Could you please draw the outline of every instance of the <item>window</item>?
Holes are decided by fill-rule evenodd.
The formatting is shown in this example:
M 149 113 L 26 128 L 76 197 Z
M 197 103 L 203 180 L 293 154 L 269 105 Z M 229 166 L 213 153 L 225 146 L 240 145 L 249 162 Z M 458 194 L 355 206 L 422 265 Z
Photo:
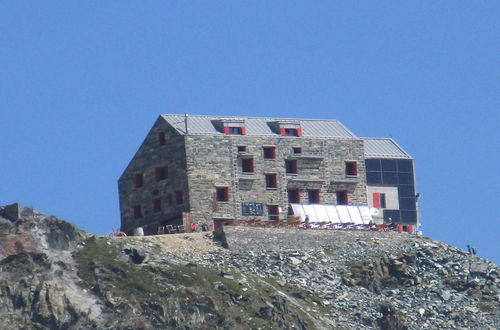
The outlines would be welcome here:
M 355 162 L 350 162 L 350 161 L 345 163 L 346 167 L 346 175 L 349 176 L 357 176 L 357 163 Z
M 168 167 L 167 166 L 163 167 L 155 168 L 155 177 L 156 181 L 160 181 L 164 180 L 168 178 Z
M 237 126 L 225 126 L 224 129 L 224 133 L 230 135 L 246 135 L 246 131 L 245 127 Z
M 302 134 L 301 129 L 299 128 L 281 128 L 280 130 L 280 134 L 283 136 L 301 136 Z
M 158 133 L 159 145 L 166 145 L 166 137 L 164 132 L 160 132 Z
M 373 193 L 373 207 L 378 208 L 386 208 L 386 194 L 384 193 Z
M 293 153 L 296 154 L 301 154 L 302 152 L 302 148 L 300 147 L 293 147 Z
M 135 174 L 135 188 L 139 188 L 143 186 L 143 174 L 141 173 L 139 174 Z
M 153 211 L 156 212 L 160 212 L 161 210 L 161 202 L 160 198 L 156 198 L 152 200 L 153 207 Z
M 336 193 L 337 201 L 337 205 L 347 205 L 348 203 L 348 195 L 347 191 L 337 191 Z
M 142 210 L 141 205 L 134 205 L 133 208 L 133 213 L 134 219 L 138 219 L 142 218 Z
M 246 146 L 237 146 L 238 153 L 239 152 L 246 152 Z
M 228 193 L 228 187 L 220 187 L 216 188 L 216 198 L 218 202 L 226 202 L 229 200 Z
M 286 173 L 291 174 L 297 174 L 297 160 L 285 160 Z
M 184 201 L 183 196 L 183 192 L 181 191 L 175 191 L 176 206 L 177 205 L 183 204 Z
M 277 174 L 265 174 L 266 186 L 266 188 L 277 188 Z
M 300 193 L 298 189 L 288 189 L 288 199 L 290 203 L 300 203 Z
M 318 189 L 314 190 L 309 190 L 308 193 L 308 197 L 309 203 L 314 204 L 319 204 L 320 202 L 320 190 L 316 190 Z
M 264 159 L 275 159 L 275 147 L 263 147 L 264 157 Z
M 279 219 L 279 206 L 277 205 L 268 205 L 268 210 L 269 220 L 276 221 L 280 220 Z
M 254 171 L 254 169 L 253 158 L 244 158 L 246 159 L 242 159 L 242 172 L 247 173 L 253 173 Z

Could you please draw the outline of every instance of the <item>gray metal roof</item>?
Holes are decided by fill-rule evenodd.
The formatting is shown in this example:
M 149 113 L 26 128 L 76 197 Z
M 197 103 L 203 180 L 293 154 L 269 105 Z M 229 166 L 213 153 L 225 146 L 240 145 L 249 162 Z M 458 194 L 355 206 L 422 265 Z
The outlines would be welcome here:
M 412 159 L 412 157 L 401 148 L 393 139 L 387 138 L 363 138 L 364 142 L 365 158 L 397 158 Z
M 187 118 L 187 127 L 190 134 L 224 135 L 214 126 L 213 121 L 222 120 L 244 120 L 246 129 L 246 135 L 251 136 L 259 135 L 260 136 L 277 136 L 272 130 L 268 123 L 273 122 L 292 121 L 290 122 L 299 123 L 304 137 L 331 138 L 358 138 L 352 133 L 346 127 L 336 120 L 302 119 L 268 118 L 242 117 L 227 117 L 217 116 L 189 115 Z M 181 134 L 185 134 L 185 115 L 166 114 L 161 116 Z

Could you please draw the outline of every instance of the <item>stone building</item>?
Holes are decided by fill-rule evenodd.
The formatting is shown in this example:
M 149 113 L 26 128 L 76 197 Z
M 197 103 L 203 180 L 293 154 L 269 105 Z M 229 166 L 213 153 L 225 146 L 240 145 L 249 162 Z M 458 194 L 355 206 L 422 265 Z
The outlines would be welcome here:
M 386 187 L 385 181 L 375 186 L 367 186 L 365 159 L 371 167 L 373 155 L 385 158 L 380 148 L 370 148 L 374 153 L 366 154 L 365 143 L 370 144 L 373 139 L 364 139 L 356 136 L 336 120 L 323 120 L 172 115 L 160 115 L 119 180 L 119 187 L 121 218 L 121 230 L 130 233 L 135 227 L 143 227 L 146 234 L 154 233 L 160 227 L 169 224 L 181 224 L 183 216 L 197 223 L 210 223 L 215 220 L 285 219 L 289 213 L 289 203 L 336 204 L 373 205 L 373 194 Z M 400 200 L 390 207 L 399 207 Z M 388 194 L 387 201 L 392 200 L 393 195 Z M 412 162 L 411 158 L 401 149 L 408 159 Z

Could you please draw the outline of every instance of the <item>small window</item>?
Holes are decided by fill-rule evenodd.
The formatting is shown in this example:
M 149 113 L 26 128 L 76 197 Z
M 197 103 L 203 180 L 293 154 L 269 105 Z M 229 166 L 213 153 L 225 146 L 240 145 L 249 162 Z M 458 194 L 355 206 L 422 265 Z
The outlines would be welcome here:
M 142 210 L 141 205 L 134 205 L 133 208 L 133 213 L 134 219 L 138 219 L 142 218 Z
M 286 173 L 291 174 L 296 174 L 298 173 L 297 168 L 297 160 L 285 160 Z
M 228 126 L 224 127 L 224 133 L 230 135 L 245 135 L 246 133 L 245 127 L 237 126 Z
M 156 198 L 152 200 L 153 207 L 153 211 L 156 212 L 160 212 L 161 210 L 161 200 L 160 198 Z
M 246 146 L 237 146 L 237 149 L 239 153 L 241 153 L 246 152 L 247 148 L 246 150 Z
M 288 199 L 290 203 L 300 203 L 300 193 L 298 189 L 288 189 Z
M 277 205 L 268 205 L 268 210 L 269 220 L 276 221 L 280 220 L 279 219 L 279 206 Z
M 246 159 L 242 159 L 242 172 L 245 173 L 253 173 L 254 171 L 254 167 L 253 158 L 244 158 Z
M 301 154 L 302 152 L 302 148 L 300 147 L 293 147 L 293 153 L 296 154 Z
M 309 203 L 314 204 L 319 204 L 320 202 L 320 190 L 314 189 L 316 190 L 310 190 L 308 191 L 308 195 Z
M 288 136 L 300 136 L 299 131 L 297 128 L 284 128 L 282 129 L 281 130 L 281 135 Z
M 175 191 L 176 206 L 177 205 L 179 205 L 184 203 L 183 194 L 183 192 L 181 191 Z
M 220 187 L 216 188 L 216 197 L 218 202 L 226 202 L 229 200 L 228 191 L 228 187 Z
M 277 174 L 265 174 L 266 186 L 266 188 L 277 188 Z
M 337 191 L 336 193 L 337 201 L 337 205 L 347 205 L 348 203 L 348 192 L 346 191 Z
M 381 193 L 380 196 L 380 207 L 382 208 L 386 208 L 386 195 L 385 193 Z
M 349 176 L 357 176 L 357 163 L 355 162 L 346 162 L 346 175 Z
M 164 132 L 160 132 L 158 133 L 159 145 L 166 145 L 166 137 Z
M 384 193 L 373 193 L 373 207 L 378 208 L 386 208 L 386 194 Z
M 156 181 L 160 181 L 164 180 L 168 178 L 168 167 L 166 166 L 163 167 L 155 168 L 155 177 Z
M 264 159 L 275 159 L 275 147 L 263 147 L 264 157 Z
M 139 174 L 135 174 L 135 188 L 139 188 L 143 186 L 143 174 L 141 173 Z

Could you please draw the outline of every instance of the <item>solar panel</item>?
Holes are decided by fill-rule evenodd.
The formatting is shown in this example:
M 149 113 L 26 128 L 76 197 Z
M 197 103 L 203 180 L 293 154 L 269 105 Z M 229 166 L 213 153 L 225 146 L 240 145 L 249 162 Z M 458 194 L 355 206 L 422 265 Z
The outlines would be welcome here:
M 304 204 L 303 206 L 306 216 L 309 216 L 309 221 L 312 222 L 319 222 L 318 218 L 314 209 L 314 206 L 309 204 Z
M 325 205 L 320 204 L 316 204 L 313 206 L 317 216 L 319 222 L 330 222 L 329 218 Z
M 299 215 L 301 217 L 301 221 L 305 221 L 305 213 L 303 209 L 302 204 L 291 204 L 291 205 L 294 215 Z
M 336 209 L 336 206 L 334 205 L 325 205 L 325 208 L 327 212 L 330 222 L 335 223 L 341 223 L 341 221 Z
M 342 223 L 348 223 L 352 222 L 351 218 L 348 211 L 347 206 L 343 205 L 337 205 L 336 208 L 339 215 L 340 219 Z
M 353 206 L 349 205 L 347 208 L 352 221 L 353 222 L 356 224 L 363 224 L 362 218 L 360 214 L 359 210 L 357 206 Z
M 359 207 L 360 214 L 364 223 L 367 224 L 371 221 L 373 221 L 373 219 L 372 215 L 368 206 L 359 206 L 358 209 Z

